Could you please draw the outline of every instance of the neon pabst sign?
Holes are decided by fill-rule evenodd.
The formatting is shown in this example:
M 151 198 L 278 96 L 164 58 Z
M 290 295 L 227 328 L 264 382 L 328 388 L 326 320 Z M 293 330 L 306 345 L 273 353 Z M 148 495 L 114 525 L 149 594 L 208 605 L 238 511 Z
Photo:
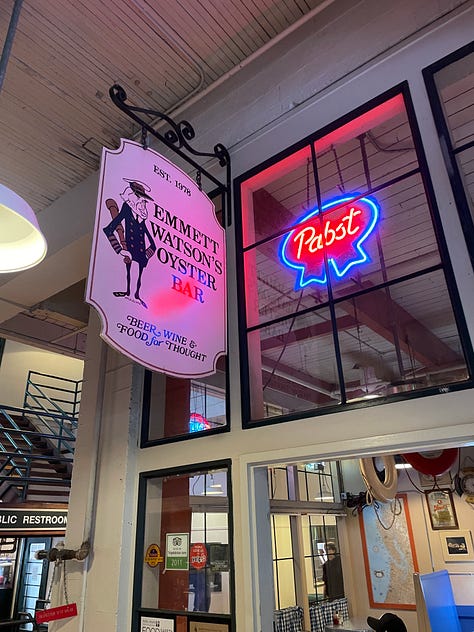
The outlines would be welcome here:
M 298 221 L 294 228 L 285 236 L 280 245 L 280 258 L 285 265 L 297 271 L 296 288 L 302 288 L 311 283 L 325 284 L 327 280 L 325 261 L 325 256 L 329 268 L 337 278 L 342 278 L 352 268 L 370 260 L 364 248 L 364 243 L 371 234 L 379 219 L 379 207 L 374 198 L 354 195 L 338 198 L 324 205 L 320 214 L 319 209 L 314 209 Z

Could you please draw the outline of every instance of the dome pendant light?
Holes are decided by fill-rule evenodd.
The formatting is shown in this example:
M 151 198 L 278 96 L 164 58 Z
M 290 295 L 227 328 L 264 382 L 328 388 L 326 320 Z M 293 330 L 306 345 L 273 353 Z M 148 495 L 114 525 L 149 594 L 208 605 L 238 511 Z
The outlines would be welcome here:
M 11 190 L 0 184 L 0 273 L 16 272 L 30 268 L 41 262 L 45 256 L 47 251 L 46 241 L 40 230 L 34 211 L 23 199 Z

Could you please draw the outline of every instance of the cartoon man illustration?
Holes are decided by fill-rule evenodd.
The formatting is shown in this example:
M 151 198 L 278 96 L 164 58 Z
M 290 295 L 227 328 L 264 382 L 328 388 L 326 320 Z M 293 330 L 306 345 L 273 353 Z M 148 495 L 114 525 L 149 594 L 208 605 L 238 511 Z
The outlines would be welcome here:
M 120 196 L 123 202 L 120 212 L 114 199 L 106 199 L 106 205 L 112 215 L 112 220 L 103 230 L 116 253 L 122 256 L 126 267 L 127 286 L 126 291 L 113 291 L 114 296 L 120 297 L 129 296 L 130 292 L 132 263 L 135 262 L 138 267 L 138 273 L 134 297 L 140 302 L 143 307 L 147 308 L 146 303 L 140 298 L 140 293 L 142 274 L 150 258 L 156 250 L 155 242 L 147 227 L 146 222 L 148 216 L 147 201 L 152 199 L 147 192 L 151 188 L 138 181 L 125 179 L 129 184 Z

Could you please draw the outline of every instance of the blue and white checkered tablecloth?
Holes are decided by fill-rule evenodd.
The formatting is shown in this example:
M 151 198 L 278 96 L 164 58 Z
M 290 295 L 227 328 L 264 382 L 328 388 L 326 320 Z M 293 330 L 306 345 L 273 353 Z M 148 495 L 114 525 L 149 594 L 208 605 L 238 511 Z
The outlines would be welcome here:
M 333 614 L 337 612 L 342 616 L 343 620 L 349 619 L 349 615 L 347 598 L 342 598 L 332 601 L 310 606 L 310 612 L 311 632 L 325 632 L 325 626 L 333 622 Z
M 326 625 L 332 623 L 333 619 L 333 615 L 336 611 L 342 616 L 343 620 L 349 619 L 349 615 L 347 598 L 343 598 L 337 599 L 326 603 L 322 605 Z
M 326 623 L 324 613 L 322 609 L 321 605 L 313 605 L 315 606 L 310 606 L 309 610 L 310 614 L 311 632 L 325 632 L 325 627 Z
M 304 632 L 303 627 L 303 608 L 298 606 L 294 606 L 275 611 L 274 616 L 274 628 L 275 632 Z

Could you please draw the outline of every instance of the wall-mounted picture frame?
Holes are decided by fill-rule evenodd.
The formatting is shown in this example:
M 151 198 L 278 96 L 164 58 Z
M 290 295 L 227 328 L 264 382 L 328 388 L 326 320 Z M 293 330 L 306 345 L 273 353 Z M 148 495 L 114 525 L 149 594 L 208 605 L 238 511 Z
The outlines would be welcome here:
M 425 493 L 432 530 L 458 529 L 458 522 L 455 509 L 451 490 L 447 489 L 436 489 Z
M 444 561 L 448 563 L 451 562 L 455 562 L 474 561 L 474 553 L 471 530 L 459 530 L 455 532 L 440 532 L 439 534 L 441 541 Z

